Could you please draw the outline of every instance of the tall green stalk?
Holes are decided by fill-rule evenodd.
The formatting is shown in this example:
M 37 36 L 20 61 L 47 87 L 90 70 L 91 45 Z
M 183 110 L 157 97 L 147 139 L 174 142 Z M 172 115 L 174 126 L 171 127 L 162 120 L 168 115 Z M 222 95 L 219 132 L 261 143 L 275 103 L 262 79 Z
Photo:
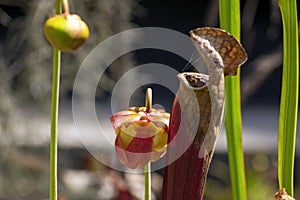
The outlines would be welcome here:
M 147 165 L 144 168 L 144 176 L 145 184 L 144 182 L 145 194 L 145 200 L 151 200 L 151 162 L 149 161 Z M 145 105 L 147 114 L 148 113 L 150 113 L 152 109 L 152 90 L 151 88 L 147 88 L 146 92 Z
M 283 26 L 283 62 L 282 83 L 281 96 L 279 120 L 278 135 L 278 170 L 279 188 L 286 188 L 287 193 L 293 196 L 294 174 L 294 162 L 296 138 L 296 131 L 298 107 L 298 95 L 299 73 L 298 40 L 298 33 L 297 10 L 296 0 L 280 0 L 278 1 L 282 16 Z
M 144 176 L 145 184 L 144 182 L 145 186 L 144 184 L 145 190 L 145 200 L 151 200 L 151 162 L 150 162 L 145 166 L 144 171 Z
M 242 124 L 241 113 L 240 90 L 240 70 L 238 70 L 237 76 L 227 76 L 225 79 L 226 107 L 225 120 L 227 140 L 229 162 L 232 190 L 233 200 L 242 200 L 247 199 L 246 188 L 246 184 L 244 163 L 244 159 L 242 141 Z M 240 4 L 239 0 L 219 0 L 219 4 L 220 22 L 221 28 L 232 34 L 239 40 L 240 38 Z
M 61 52 L 55 48 L 54 47 L 53 56 L 53 70 L 52 91 L 51 116 L 51 125 L 50 146 L 50 175 L 49 192 L 49 196 L 50 200 L 56 200 L 57 198 L 57 138 L 58 116 L 59 94 L 60 72 L 61 56 Z M 62 4 L 61 0 L 56 0 L 56 14 L 60 14 L 62 11 Z

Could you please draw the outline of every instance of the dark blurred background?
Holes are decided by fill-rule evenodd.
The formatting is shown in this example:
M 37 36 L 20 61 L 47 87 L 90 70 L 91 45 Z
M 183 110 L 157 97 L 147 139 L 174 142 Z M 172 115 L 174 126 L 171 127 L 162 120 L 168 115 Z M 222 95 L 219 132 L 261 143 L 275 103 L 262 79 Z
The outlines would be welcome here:
M 53 14 L 55 1 L 41 0 L 0 0 L 0 195 L 0 199 L 48 199 L 48 154 L 52 69 L 52 49 L 43 36 L 43 24 L 47 18 Z M 200 27 L 219 27 L 218 0 L 167 0 L 163 1 L 155 0 L 70 0 L 71 11 L 80 15 L 90 27 L 90 37 L 86 44 L 76 51 L 63 53 L 62 58 L 60 101 L 59 150 L 59 192 L 64 199 L 122 199 L 122 193 L 134 199 L 141 199 L 143 176 L 119 172 L 108 168 L 93 158 L 80 142 L 73 123 L 71 106 L 73 86 L 76 74 L 83 60 L 96 45 L 107 38 L 122 31 L 138 27 L 162 27 L 172 29 L 188 35 L 189 30 Z M 241 68 L 241 84 L 245 157 L 247 176 L 248 198 L 253 200 L 272 199 L 277 189 L 277 125 L 281 85 L 282 51 L 282 26 L 280 13 L 276 0 L 241 0 L 241 41 L 248 54 L 248 61 Z M 133 52 L 118 59 L 101 79 L 96 95 L 96 99 L 100 106 L 102 101 L 109 97 L 115 84 L 121 76 L 133 66 L 153 62 L 161 63 L 170 66 L 179 71 L 187 71 L 186 62 L 165 52 L 154 53 L 150 50 Z M 226 135 L 222 132 L 210 170 L 204 199 L 231 199 L 231 194 L 228 163 L 226 153 Z M 169 112 L 174 96 L 168 89 L 158 85 L 152 85 L 158 102 L 164 102 L 165 107 Z M 160 199 L 162 171 L 154 173 L 153 199 Z M 300 195 L 299 176 L 299 150 L 297 146 L 296 163 L 296 197 Z M 143 87 L 135 92 L 135 97 L 143 96 Z M 137 100 L 132 102 L 143 102 L 143 98 Z

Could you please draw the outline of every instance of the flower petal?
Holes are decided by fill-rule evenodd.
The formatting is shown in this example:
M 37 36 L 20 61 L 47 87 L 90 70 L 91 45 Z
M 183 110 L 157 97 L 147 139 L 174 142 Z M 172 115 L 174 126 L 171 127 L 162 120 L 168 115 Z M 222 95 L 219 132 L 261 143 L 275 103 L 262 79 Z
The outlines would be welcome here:
M 146 107 L 132 107 L 127 110 L 118 112 L 113 115 L 110 119 L 115 129 L 117 137 L 115 143 L 115 147 L 117 156 L 121 163 L 131 168 L 136 168 L 143 167 L 150 161 L 155 161 L 162 157 L 166 150 L 168 134 L 168 129 L 170 114 L 165 112 L 164 110 L 159 110 L 153 109 L 148 114 L 146 111 Z

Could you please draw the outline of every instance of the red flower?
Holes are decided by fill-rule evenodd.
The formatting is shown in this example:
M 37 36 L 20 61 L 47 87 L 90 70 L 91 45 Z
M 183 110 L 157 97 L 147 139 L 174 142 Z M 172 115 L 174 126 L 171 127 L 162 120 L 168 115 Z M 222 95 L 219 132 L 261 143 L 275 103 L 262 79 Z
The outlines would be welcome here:
M 116 113 L 110 119 L 114 127 L 117 136 L 115 142 L 115 147 L 117 156 L 120 162 L 126 166 L 130 168 L 141 168 L 145 166 L 149 161 L 155 161 L 162 157 L 165 153 L 167 145 L 168 129 L 170 114 L 162 110 L 151 109 L 151 112 L 146 112 L 146 107 L 132 107 L 127 110 Z

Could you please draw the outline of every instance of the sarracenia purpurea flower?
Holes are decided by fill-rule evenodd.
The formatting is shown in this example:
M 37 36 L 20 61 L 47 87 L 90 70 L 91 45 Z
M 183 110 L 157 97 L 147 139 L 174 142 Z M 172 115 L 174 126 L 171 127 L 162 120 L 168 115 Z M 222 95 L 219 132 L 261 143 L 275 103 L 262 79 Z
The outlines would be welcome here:
M 121 111 L 114 114 L 110 119 L 112 123 L 115 130 L 117 136 L 115 142 L 115 146 L 116 154 L 120 162 L 124 165 L 130 168 L 142 168 L 150 161 L 154 162 L 155 161 L 162 157 L 165 153 L 167 145 L 168 131 L 170 114 L 160 109 L 152 109 L 149 111 L 147 111 L 146 107 L 131 107 L 127 110 Z

